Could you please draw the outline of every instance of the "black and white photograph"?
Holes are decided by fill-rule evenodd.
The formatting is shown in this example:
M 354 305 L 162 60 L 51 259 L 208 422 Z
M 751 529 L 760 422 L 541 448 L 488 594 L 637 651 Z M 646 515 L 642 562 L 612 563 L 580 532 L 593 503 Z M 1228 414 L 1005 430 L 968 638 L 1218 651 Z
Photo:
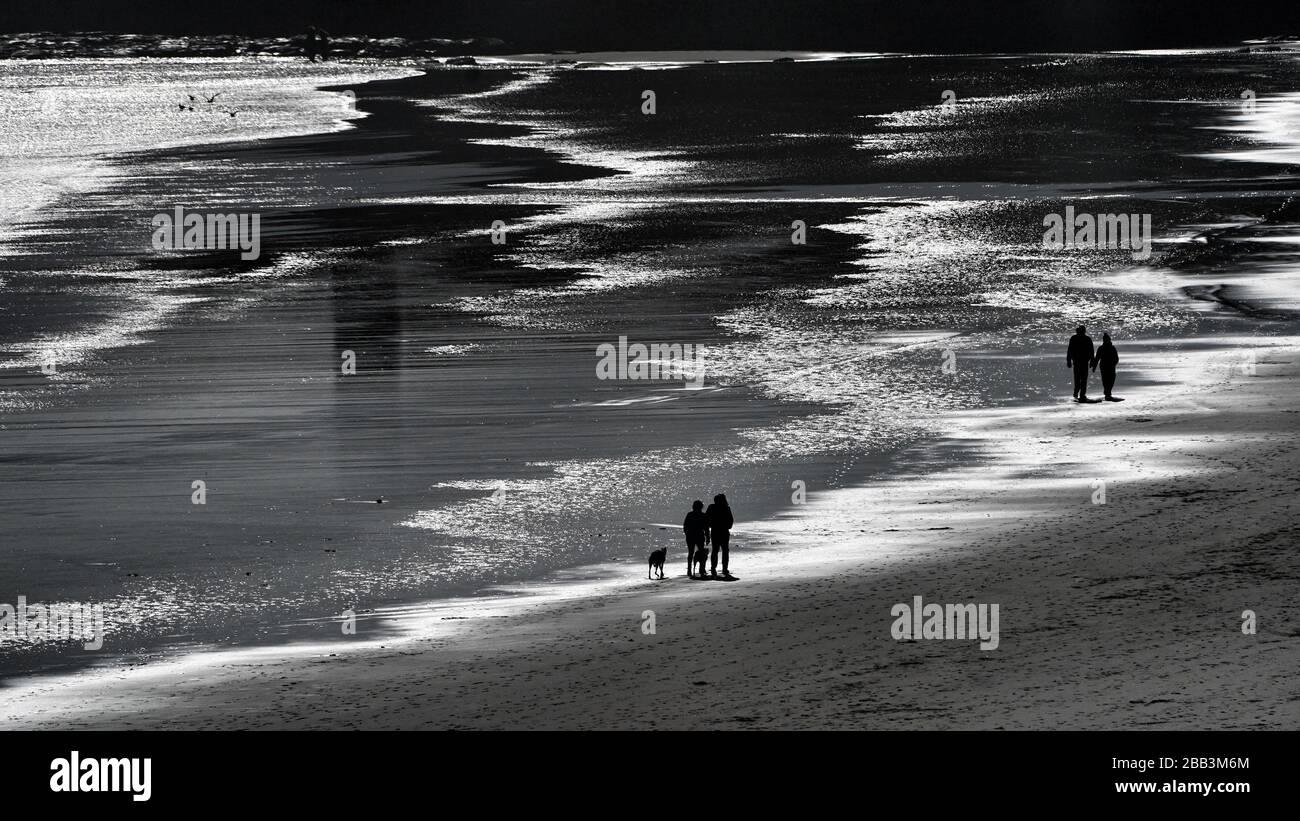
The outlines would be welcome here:
M 162 3 L 151 0 L 0 1 L 0 726 L 15 745 L 58 739 L 26 780 L 55 807 L 66 793 L 117 792 L 116 806 L 148 805 L 167 790 L 163 759 L 114 751 L 228 738 L 232 757 L 290 742 L 305 750 L 351 745 L 313 731 L 489 731 L 482 749 L 506 749 L 499 731 L 745 731 L 756 756 L 774 731 L 859 731 L 865 756 L 909 739 L 1012 745 L 1018 758 L 1096 746 L 1085 793 L 1178 793 L 1237 808 L 1265 761 L 1247 756 L 1250 740 L 1300 728 L 1300 8 L 1293 4 L 1095 0 L 478 0 Z M 680 760 L 713 757 L 692 740 L 626 769 L 623 798 L 670 780 Z M 741 779 L 748 741 L 697 765 L 709 790 Z M 1231 743 L 1174 742 L 1191 730 Z M 574 746 L 569 767 L 604 757 Z

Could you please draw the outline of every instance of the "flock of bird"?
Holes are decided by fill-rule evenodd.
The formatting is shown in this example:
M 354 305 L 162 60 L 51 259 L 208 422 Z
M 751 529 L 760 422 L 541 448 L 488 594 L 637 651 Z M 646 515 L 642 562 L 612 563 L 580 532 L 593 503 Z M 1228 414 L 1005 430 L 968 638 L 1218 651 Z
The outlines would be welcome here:
M 188 102 L 182 102 L 178 103 L 178 110 L 181 112 L 191 112 L 195 111 L 195 104 L 205 105 L 210 107 L 215 106 L 217 97 L 221 96 L 221 91 L 208 97 L 197 97 L 192 94 L 187 94 Z M 233 119 L 240 109 L 227 108 L 217 108 L 216 110 L 227 114 Z M 202 110 L 213 110 L 210 108 Z

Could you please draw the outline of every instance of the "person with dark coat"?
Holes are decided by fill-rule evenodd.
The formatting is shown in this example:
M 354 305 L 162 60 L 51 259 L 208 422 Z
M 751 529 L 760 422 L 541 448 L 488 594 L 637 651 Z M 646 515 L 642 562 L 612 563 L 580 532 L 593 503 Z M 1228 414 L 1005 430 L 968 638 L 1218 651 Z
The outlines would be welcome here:
M 319 45 L 317 29 L 315 26 L 309 26 L 304 43 L 304 53 L 311 62 L 315 62 L 319 54 Z
M 329 57 L 330 43 L 328 32 L 315 26 L 309 26 L 304 45 L 304 52 L 310 62 L 316 62 L 318 58 L 323 62 Z
M 1091 361 L 1091 367 L 1094 372 L 1100 364 L 1104 393 L 1105 401 L 1121 401 L 1117 398 L 1112 396 L 1112 391 L 1115 383 L 1118 358 L 1117 350 L 1113 344 L 1108 333 L 1104 333 L 1102 344 L 1097 350 Z
M 709 538 L 712 542 L 710 574 L 716 578 L 719 555 L 721 553 L 723 576 L 729 575 L 728 565 L 729 557 L 729 542 L 730 530 L 734 524 L 734 518 L 724 493 L 714 496 L 714 503 L 709 506 L 705 514 L 708 522 Z
M 704 576 L 704 551 L 708 538 L 708 521 L 703 509 L 705 504 L 699 500 L 693 502 L 692 510 L 686 515 L 683 525 L 683 529 L 687 544 L 687 561 L 688 577 L 693 577 L 694 564 L 698 558 L 700 578 Z
M 1076 333 L 1069 341 L 1067 352 L 1067 367 L 1072 367 L 1074 374 L 1074 397 L 1077 401 L 1084 402 L 1090 401 L 1086 395 L 1089 367 L 1094 355 L 1094 346 L 1091 338 L 1087 336 L 1085 327 L 1081 325 L 1077 328 Z

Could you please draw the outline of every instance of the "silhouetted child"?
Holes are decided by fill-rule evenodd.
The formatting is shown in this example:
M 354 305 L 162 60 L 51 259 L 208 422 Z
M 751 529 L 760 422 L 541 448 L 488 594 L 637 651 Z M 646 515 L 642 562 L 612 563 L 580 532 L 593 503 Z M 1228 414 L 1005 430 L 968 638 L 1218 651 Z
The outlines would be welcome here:
M 704 559 L 708 525 L 703 509 L 704 505 L 702 501 L 697 500 L 693 503 L 692 510 L 686 515 L 683 525 L 687 543 L 687 561 L 688 577 L 692 577 L 694 564 L 698 559 L 700 576 L 704 576 Z

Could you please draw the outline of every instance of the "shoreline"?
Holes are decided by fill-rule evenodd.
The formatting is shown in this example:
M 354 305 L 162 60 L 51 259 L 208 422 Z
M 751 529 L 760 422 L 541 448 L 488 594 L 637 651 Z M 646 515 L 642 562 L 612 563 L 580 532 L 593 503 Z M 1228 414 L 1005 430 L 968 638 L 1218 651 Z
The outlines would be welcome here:
M 669 553 L 666 582 L 641 581 L 634 562 L 564 570 L 562 579 L 511 586 L 506 596 L 432 601 L 406 607 L 404 634 L 365 640 L 198 653 L 158 664 L 12 683 L 2 721 L 5 728 L 248 728 L 351 727 L 542 728 L 637 727 L 642 704 L 665 707 L 649 726 L 683 728 L 718 718 L 717 696 L 694 705 L 695 681 L 741 676 L 744 693 L 756 660 L 781 672 L 834 654 L 837 673 L 811 677 L 801 691 L 861 675 L 892 691 L 925 691 L 946 706 L 934 715 L 860 706 L 868 692 L 801 693 L 817 721 L 878 728 L 1121 727 L 1130 722 L 1177 728 L 1264 726 L 1253 722 L 1214 724 L 1214 698 L 1201 693 L 1199 706 L 1159 697 L 1133 701 L 1127 717 L 1101 705 L 1101 690 L 1083 695 L 1052 676 L 1089 667 L 1106 672 L 1104 690 L 1128 697 L 1156 686 L 1122 664 L 1144 656 L 1131 640 L 1106 647 L 1107 637 L 1133 625 L 1104 602 L 1122 601 L 1152 618 L 1179 597 L 1166 588 L 1189 583 L 1223 606 L 1242 590 L 1259 591 L 1236 611 L 1196 612 L 1192 631 L 1165 620 L 1159 658 L 1188 667 L 1199 654 L 1180 652 L 1193 645 L 1214 651 L 1212 665 L 1231 665 L 1237 652 L 1256 666 L 1234 670 L 1231 684 L 1274 709 L 1284 708 L 1285 681 L 1300 666 L 1282 649 L 1299 621 L 1285 613 L 1297 585 L 1290 570 L 1249 581 L 1232 578 L 1266 565 L 1300 563 L 1278 543 L 1266 555 L 1244 559 L 1222 538 L 1213 544 L 1225 561 L 1222 580 L 1180 573 L 1201 558 L 1168 537 L 1224 529 L 1224 520 L 1201 526 L 1178 514 L 1213 488 L 1280 508 L 1255 529 L 1282 526 L 1287 495 L 1275 483 L 1296 466 L 1284 415 L 1258 412 L 1287 400 L 1300 373 L 1300 339 L 1262 348 L 1257 378 L 1235 378 L 1205 364 L 1211 353 L 1188 354 L 1180 371 L 1215 375 L 1185 402 L 1168 390 L 1148 387 L 1122 405 L 978 411 L 968 416 L 961 444 L 991 456 L 990 463 L 916 471 L 887 481 L 832 492 L 803 513 L 745 527 L 732 560 L 738 584 L 689 583 L 681 572 L 680 551 Z M 1001 649 L 987 652 L 960 642 L 892 642 L 882 591 L 894 591 L 891 601 L 989 601 L 1003 605 Z M 1029 676 L 1033 708 L 952 691 L 948 677 L 1004 692 L 995 675 L 1009 663 L 1047 668 Z M 1105 539 L 1095 549 L 1055 539 L 1070 531 L 1070 507 L 1101 514 L 1101 536 L 1152 519 L 1131 547 Z M 1078 613 L 1061 613 L 1061 623 L 1027 628 L 1026 617 L 1066 604 L 1079 608 L 1089 626 L 1077 646 L 1051 636 L 1078 624 Z M 1064 442 L 1112 449 L 1124 466 L 1110 469 L 1059 453 Z M 803 726 L 783 722 L 773 695 L 766 694 L 735 726 Z M 569 686 L 529 687 L 527 681 L 569 682 L 581 674 L 591 686 L 585 704 L 564 696 Z M 1241 636 L 1232 619 L 1251 604 L 1262 614 L 1259 636 Z M 858 613 L 857 627 L 827 630 L 815 612 Z M 1089 504 L 1095 476 L 1106 476 L 1112 500 L 1100 508 Z M 871 653 L 867 670 L 842 656 L 856 640 Z M 1163 703 L 1182 703 L 1180 715 L 1154 720 L 1144 709 Z M 655 677 L 658 665 L 696 672 L 690 682 Z M 1121 450 L 1118 428 L 1146 437 L 1144 448 Z M 920 446 L 935 460 L 958 443 L 949 437 Z M 645 636 L 639 627 L 646 610 L 655 611 L 658 634 Z M 1221 441 L 1210 432 L 1230 425 L 1244 436 Z M 1251 471 L 1225 473 L 1224 463 L 1250 463 Z M 998 571 L 1003 566 L 1029 567 L 1010 580 Z M 1150 670 L 1157 681 L 1174 677 L 1170 670 Z M 1016 476 L 1016 493 L 1000 488 Z M 1277 694 L 1259 689 L 1276 681 Z M 1052 475 L 1052 464 L 1072 474 Z
M 524 614 L 513 612 L 516 604 L 524 605 L 530 611 L 549 611 L 554 601 L 551 596 L 558 596 L 560 605 L 567 603 L 588 603 L 592 600 L 600 600 L 618 596 L 617 590 L 625 585 L 622 575 L 611 577 L 616 572 L 627 573 L 631 569 L 636 569 L 637 559 L 629 562 L 617 562 L 611 565 L 585 566 L 552 574 L 538 582 L 527 582 L 517 585 L 497 586 L 507 588 L 507 599 L 501 600 L 493 599 L 490 604 L 479 604 L 499 617 L 515 621 L 526 621 Z M 927 459 L 945 460 L 943 456 L 936 456 L 936 453 L 948 453 L 946 461 L 953 461 L 952 453 L 959 448 L 967 448 L 967 452 L 974 452 L 975 448 L 970 448 L 968 443 L 958 442 L 957 436 L 946 436 L 944 442 L 936 443 L 926 442 L 913 457 L 914 461 L 923 462 Z M 528 601 L 510 595 L 510 591 L 516 591 L 532 587 L 551 587 L 550 579 L 556 577 L 581 577 L 576 586 L 563 591 L 557 590 L 552 591 L 550 596 L 544 596 L 540 601 Z M 273 643 L 250 648 L 246 651 L 234 651 L 234 656 L 221 655 L 222 651 L 215 651 L 224 659 L 236 659 L 244 652 L 254 659 L 272 659 L 282 653 L 297 655 L 305 649 L 293 643 L 287 644 Z M 421 603 L 397 605 L 390 609 L 394 612 L 405 613 L 409 615 L 408 610 L 417 612 L 411 626 L 420 626 L 420 609 L 428 608 L 431 613 L 445 611 L 447 600 L 436 600 L 431 603 L 426 600 Z M 193 669 L 196 662 L 200 667 L 213 662 L 212 653 L 203 650 L 190 659 L 178 659 L 178 666 L 182 669 Z M 1014 418 L 1017 414 L 1032 413 L 1035 408 L 1034 402 L 1028 401 L 1026 409 L 1011 409 L 999 407 L 987 412 L 995 417 L 999 414 L 1011 414 Z M 777 514 L 775 520 L 764 522 L 763 529 L 770 530 L 782 522 L 799 522 L 800 518 Z M 773 562 L 780 566 L 795 566 L 800 563 L 785 555 L 778 555 L 774 553 Z M 1135 381 L 1148 382 L 1150 380 L 1134 370 L 1128 378 L 1136 378 Z M 845 498 L 853 498 L 853 494 L 860 494 L 877 486 L 871 484 L 870 488 L 856 488 Z M 469 603 L 484 603 L 485 598 L 469 598 L 467 599 L 455 599 L 450 601 L 469 601 Z M 547 158 L 545 165 L 564 166 L 568 169 L 568 164 Z M 438 620 L 461 621 L 459 616 L 453 617 L 437 616 Z M 1165 339 L 1167 345 L 1177 349 L 1179 342 Z M 455 637 L 450 634 L 437 633 L 442 639 L 450 640 Z M 163 676 L 169 674 L 165 668 L 154 672 Z M 464 624 L 455 627 L 471 627 L 478 630 L 478 625 Z M 1137 405 L 1118 405 L 1127 411 Z M 325 649 L 336 651 L 340 648 L 331 644 Z M 226 662 L 219 659 L 215 662 L 218 668 Z M 973 469 L 982 468 L 982 464 L 976 461 Z M 1193 347 L 1204 340 L 1197 339 L 1192 341 Z M 759 504 L 752 504 L 750 513 L 758 508 Z M 822 557 L 817 557 L 808 561 L 823 561 Z M 841 562 L 842 557 L 836 557 L 831 562 Z M 633 522 L 634 525 L 649 524 L 649 522 Z M 824 578 L 814 573 L 809 578 Z M 669 568 L 671 568 L 673 560 L 669 558 Z M 767 539 L 772 540 L 778 538 L 773 535 Z M 451 632 L 459 636 L 460 630 Z M 573 607 L 581 607 L 581 604 L 573 604 Z M 607 586 L 602 586 L 602 582 L 608 582 Z M 121 670 L 110 670 L 111 674 Z M 403 82 L 401 81 L 380 81 L 384 82 Z M 970 414 L 972 418 L 980 414 Z M 396 507 L 388 509 L 396 512 Z M 390 642 L 386 637 L 382 642 Z M 493 609 L 498 603 L 500 608 Z M 669 529 L 676 530 L 670 524 Z M 931 467 L 938 462 L 931 462 Z M 318 325 L 314 320 L 312 326 Z M 229 150 L 235 152 L 236 147 Z M 230 662 L 239 664 L 237 660 Z M 216 154 L 216 148 L 211 152 Z M 756 417 L 759 411 L 754 411 Z M 810 546 L 805 541 L 805 547 Z M 356 139 L 355 135 L 349 139 Z M 491 625 L 490 620 L 486 625 Z M 376 640 L 376 645 L 381 641 Z M 541 161 L 537 165 L 543 165 Z M 1161 374 L 1163 378 L 1167 374 Z
M 427 499 L 423 500 L 409 488 L 425 488 L 429 483 L 417 469 L 401 463 L 402 475 L 391 472 L 370 484 L 368 475 L 358 478 L 330 476 L 320 483 L 324 488 L 307 500 L 280 501 L 280 506 L 295 514 L 300 512 L 292 508 L 315 506 L 315 517 L 304 531 L 297 520 L 289 521 L 286 516 L 269 514 L 277 508 L 257 507 L 251 517 L 238 522 L 240 532 L 231 537 L 215 532 L 181 532 L 174 529 L 155 539 L 156 543 L 167 544 L 170 552 L 188 550 L 208 554 L 207 548 L 219 538 L 227 542 L 234 555 L 220 558 L 219 570 L 225 570 L 224 564 L 239 577 L 244 577 L 247 567 L 257 571 L 258 578 L 248 585 L 255 597 L 257 584 L 262 580 L 264 564 L 260 560 L 269 549 L 257 546 L 269 540 L 290 545 L 288 549 L 292 551 L 294 540 L 299 546 L 320 551 L 319 536 L 327 533 L 335 537 L 339 536 L 330 528 L 350 523 L 352 530 L 345 534 L 350 544 L 340 544 L 344 539 L 335 540 L 331 553 L 344 551 L 355 546 L 357 554 L 370 548 L 383 537 L 416 553 L 432 545 L 438 547 L 447 540 L 418 531 L 408 531 L 404 528 L 392 528 L 386 537 L 377 531 L 387 522 L 398 523 L 408 520 L 430 507 Z M 254 305 L 242 310 L 256 333 L 252 335 L 225 321 L 220 314 L 214 320 L 189 318 L 152 335 L 147 350 L 156 369 L 169 371 L 172 364 L 187 365 L 178 373 L 189 376 L 191 369 L 183 358 L 189 350 L 204 350 L 239 349 L 246 362 L 228 374 L 225 370 L 217 372 L 231 379 L 231 395 L 238 399 L 251 385 L 261 392 L 259 400 L 266 403 L 270 385 L 264 380 L 273 375 L 274 360 L 284 358 L 292 361 L 306 346 L 294 347 L 285 353 L 273 320 L 287 310 L 292 310 L 298 323 L 315 329 L 318 335 L 329 347 L 316 372 L 308 370 L 313 382 L 321 385 L 315 390 L 327 392 L 333 390 L 328 372 L 334 365 L 331 359 L 346 317 L 336 315 L 337 306 L 333 301 L 320 305 L 307 305 L 311 313 L 298 308 L 290 297 L 303 287 L 290 270 L 282 276 L 274 275 L 274 269 L 281 267 L 276 257 L 270 256 L 258 262 L 258 270 L 265 269 L 272 272 L 265 278 L 276 290 L 262 292 L 273 297 L 260 306 Z M 375 80 L 370 86 L 371 93 L 363 95 L 362 106 L 382 107 L 382 112 L 374 112 L 356 122 L 355 127 L 346 131 L 262 141 L 191 147 L 183 152 L 186 164 L 200 158 L 217 165 L 224 156 L 236 156 L 248 162 L 264 162 L 266 158 L 293 150 L 317 160 L 317 153 L 329 156 L 351 152 L 366 156 L 369 145 L 366 140 L 383 139 L 387 136 L 382 126 L 385 120 L 397 119 L 398 127 L 405 126 L 420 106 L 386 98 L 395 89 L 399 89 L 408 83 L 421 83 L 421 76 L 398 79 Z M 236 640 L 259 641 L 258 648 L 283 648 L 292 640 L 288 634 L 298 632 L 301 625 L 315 623 L 323 612 L 338 612 L 350 603 L 359 608 L 381 608 L 387 606 L 400 610 L 405 606 L 394 602 L 421 602 L 439 594 L 460 598 L 492 585 L 458 583 L 453 580 L 452 592 L 425 585 L 425 591 L 413 597 L 408 592 L 397 597 L 389 591 L 355 593 L 356 598 L 344 599 L 335 595 L 319 596 L 339 605 L 336 610 L 314 608 L 309 612 L 296 612 L 284 617 L 279 610 L 269 611 L 269 619 L 254 620 L 250 628 L 246 621 L 237 623 L 225 635 Z M 291 268 L 299 257 L 306 258 L 326 236 L 339 243 L 347 230 L 348 245 L 379 244 L 402 237 L 408 231 L 419 228 L 418 216 L 407 217 L 406 221 L 386 218 L 382 208 L 366 205 L 351 210 L 345 218 L 319 206 L 304 211 L 307 217 L 292 227 L 302 233 L 294 237 L 298 242 L 311 243 L 307 248 L 296 248 L 284 267 Z M 138 557 L 128 552 L 112 555 L 112 572 L 116 575 L 130 574 L 146 577 L 138 582 L 125 581 L 127 588 L 121 595 L 129 607 L 113 609 L 130 611 L 132 607 L 147 613 L 150 598 L 166 607 L 183 606 L 192 610 L 200 617 L 218 605 L 237 610 L 248 605 L 247 600 L 237 599 L 220 605 L 206 596 L 199 595 L 186 599 L 168 584 L 171 580 L 165 572 L 147 573 Z M 38 677 L 57 676 L 69 669 L 75 669 L 85 666 L 94 669 L 107 663 L 112 670 L 121 665 L 130 666 L 142 658 L 152 661 L 161 657 L 164 661 L 178 650 L 188 655 L 195 647 L 194 633 L 204 640 L 212 636 L 212 630 L 201 634 L 187 623 L 183 629 L 170 631 L 181 635 L 162 644 L 139 645 L 136 637 L 128 631 L 120 634 L 121 642 L 111 659 L 85 658 L 57 658 L 50 667 L 30 671 L 17 668 L 6 681 L 20 682 L 33 674 Z M 553 156 L 552 152 L 529 150 L 526 163 L 517 159 L 500 171 L 500 178 L 506 180 L 523 177 L 527 179 L 561 180 L 578 176 L 584 170 Z M 28 422 L 26 417 L 20 420 L 11 419 L 11 446 L 17 454 L 26 445 L 35 454 L 43 442 L 41 431 L 49 427 L 58 427 L 60 417 L 76 418 L 82 411 L 77 403 L 69 402 L 51 422 L 49 415 Z M 776 400 L 746 401 L 742 390 L 732 391 L 731 397 L 719 403 L 716 415 L 724 419 L 733 419 L 741 423 L 770 422 L 777 406 Z M 458 335 L 469 334 L 467 338 L 476 343 L 485 335 L 488 340 L 499 339 L 500 333 L 492 329 L 482 330 L 477 316 L 469 312 L 458 310 L 444 319 L 447 324 L 438 332 Z M 111 347 L 100 352 L 96 367 L 107 374 L 130 373 L 133 349 L 128 347 Z M 206 420 L 211 411 L 204 406 L 204 395 L 183 402 L 172 402 L 164 393 L 160 398 L 169 401 L 165 407 L 176 409 L 161 415 L 188 420 Z M 596 404 L 573 404 L 574 410 L 568 412 L 589 418 L 594 414 L 619 414 L 620 424 L 633 424 L 636 419 L 654 416 L 654 410 L 618 411 L 602 411 Z M 490 348 L 484 365 L 473 364 L 464 375 L 452 373 L 456 385 L 484 376 L 495 380 L 502 363 L 495 361 Z M 492 134 L 513 131 L 511 127 L 456 122 L 444 138 L 448 142 L 461 139 L 460 134 Z M 101 385 L 106 395 L 99 398 L 102 407 L 107 408 L 135 402 L 133 390 L 109 383 Z M 145 151 L 117 160 L 129 169 L 132 162 L 160 162 L 171 165 L 178 161 L 169 152 Z M 164 503 L 168 496 L 153 475 L 146 475 L 147 488 L 137 488 L 137 495 L 144 497 L 149 504 Z M 481 221 L 475 216 L 484 209 L 467 207 L 449 212 L 441 212 L 449 222 L 446 229 L 452 229 L 459 222 L 474 224 Z M 357 515 L 357 509 L 342 496 L 365 499 L 383 495 L 390 503 L 381 508 L 376 507 L 374 516 L 368 513 Z M 626 538 L 643 540 L 654 535 L 654 527 L 636 527 L 644 523 L 619 520 L 615 525 L 617 532 L 628 531 Z M 480 176 L 467 176 L 456 171 L 457 163 L 453 162 L 444 182 L 447 188 L 468 190 Z M 588 374 L 589 367 L 578 369 L 550 362 L 547 367 L 560 373 L 543 381 L 556 383 L 572 381 L 574 373 Z M 677 432 L 681 436 L 704 437 L 707 433 L 708 418 L 702 412 L 697 419 Z M 492 157 L 507 154 L 499 148 L 464 145 L 459 149 L 468 159 L 480 156 Z M 304 389 L 296 385 L 302 370 L 295 369 L 293 380 L 278 390 L 295 402 L 303 403 Z M 568 388 L 549 385 L 533 391 L 542 395 L 537 401 L 544 401 L 550 394 L 571 403 L 574 395 Z M 531 449 L 526 453 L 516 454 L 519 461 L 537 461 L 545 463 L 556 458 L 548 449 Z M 530 464 L 513 470 L 506 479 L 527 481 L 542 470 Z M 515 271 L 511 279 L 497 285 L 506 289 L 525 283 L 524 276 L 536 276 L 530 270 Z M 114 415 L 125 415 L 124 424 L 136 424 L 136 417 L 141 411 L 129 405 L 116 411 Z M 445 378 L 430 371 L 428 362 L 419 362 L 415 375 L 422 380 Z M 247 436 L 247 425 L 241 423 L 242 414 L 228 416 L 236 435 Z M 34 498 L 10 500 L 15 508 L 25 507 L 29 513 L 42 502 Z M 165 167 L 161 173 L 150 165 L 143 169 L 164 182 L 171 183 L 175 179 Z M 603 399 L 611 394 L 601 386 L 583 386 L 593 400 Z M 214 362 L 209 360 L 194 363 L 203 367 L 202 376 L 210 383 L 214 376 Z M 139 526 L 155 531 L 158 514 L 150 513 L 151 518 L 135 520 Z M 382 351 L 388 344 L 384 337 L 374 340 L 358 338 L 357 343 L 374 345 Z M 421 303 L 428 303 L 434 294 L 412 290 L 411 295 Z M 591 445 L 592 452 L 610 448 L 607 435 Z M 315 222 L 322 219 L 336 232 L 328 236 L 317 229 Z M 380 281 L 385 283 L 392 274 L 391 268 L 386 267 L 373 274 Z M 29 589 L 26 596 L 33 601 L 54 600 L 49 594 L 43 596 Z M 170 454 L 156 453 L 153 460 L 170 468 Z M 799 413 L 799 405 L 783 406 L 782 413 Z M 120 505 L 119 499 L 108 498 L 98 502 L 106 506 Z M 125 543 L 131 532 L 118 530 L 118 538 Z M 534 568 L 523 566 L 516 574 L 534 574 Z M 427 84 L 437 87 L 440 78 L 432 77 Z M 454 487 L 448 494 L 470 495 Z M 156 405 L 148 411 L 150 417 L 160 413 Z M 203 640 L 198 644 L 201 652 L 210 646 Z M 417 333 L 408 325 L 405 334 L 409 336 Z M 360 308 L 353 299 L 350 309 L 354 312 Z M 66 373 L 72 373 L 72 363 L 65 363 Z M 322 435 L 318 425 L 311 427 L 317 436 Z M 692 332 L 719 335 L 723 332 L 697 331 Z M 412 209 L 416 215 L 422 210 L 435 213 L 433 209 Z M 510 74 L 502 71 L 502 81 L 508 81 Z M 749 512 L 756 512 L 760 506 L 755 502 Z M 146 465 L 150 474 L 154 473 L 154 465 Z M 220 298 L 225 290 L 218 290 L 214 297 Z M 600 529 L 607 533 L 612 531 L 603 524 Z M 230 286 L 217 283 L 216 288 L 224 289 Z M 449 273 L 454 283 L 457 272 L 453 271 Z M 466 291 L 450 291 L 462 297 Z M 482 390 L 466 384 L 466 390 Z M 146 442 L 151 434 L 146 432 L 142 436 Z M 575 454 L 570 451 L 564 458 L 573 458 Z M 209 558 L 205 571 L 214 564 Z M 292 480 L 301 484 L 300 474 Z M 288 404 L 289 398 L 274 404 Z M 304 353 L 315 354 L 310 346 Z M 501 211 L 488 205 L 494 214 Z M 151 585 L 155 578 L 163 584 Z M 566 565 L 573 567 L 572 561 L 565 561 Z M 578 554 L 579 565 L 584 554 Z M 153 385 L 146 385 L 149 389 L 156 390 Z M 203 469 L 211 471 L 212 467 L 208 465 Z M 404 142 L 411 142 L 411 138 L 404 138 Z M 337 424 L 337 419 L 326 420 Z M 555 408 L 566 406 L 550 405 Z

